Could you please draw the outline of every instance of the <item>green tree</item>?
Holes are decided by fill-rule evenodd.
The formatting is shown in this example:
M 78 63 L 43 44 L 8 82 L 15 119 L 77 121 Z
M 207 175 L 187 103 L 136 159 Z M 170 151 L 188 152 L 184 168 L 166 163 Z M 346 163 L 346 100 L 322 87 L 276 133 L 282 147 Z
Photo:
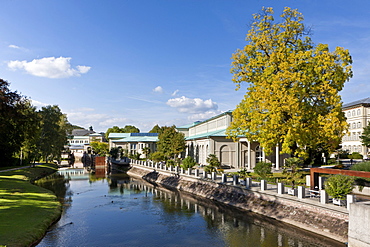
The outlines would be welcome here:
M 236 139 L 238 135 L 245 135 L 248 139 L 259 141 L 267 154 L 271 153 L 278 143 L 282 143 L 282 152 L 299 157 L 307 157 L 308 149 L 317 149 L 318 145 L 330 151 L 338 146 L 344 133 L 347 128 L 347 124 L 342 109 L 341 98 L 339 94 L 347 80 L 352 76 L 351 65 L 352 61 L 348 51 L 340 47 L 336 48 L 334 52 L 330 52 L 327 44 L 314 45 L 303 23 L 303 15 L 296 10 L 285 8 L 281 16 L 282 21 L 275 23 L 272 8 L 263 8 L 262 13 L 254 15 L 254 21 L 246 37 L 247 45 L 241 50 L 237 50 L 233 55 L 232 69 L 233 81 L 239 90 L 242 83 L 247 83 L 248 87 L 244 98 L 233 112 L 233 120 L 228 130 L 228 135 Z
M 131 125 L 127 125 L 123 128 L 123 132 L 121 133 L 140 133 L 140 130 L 136 127 Z
M 106 156 L 109 152 L 109 144 L 104 142 L 91 142 L 90 145 L 91 146 L 93 151 L 100 156 Z
M 216 170 L 221 168 L 221 164 L 216 155 L 214 154 L 208 154 L 210 155 L 206 158 L 206 162 L 209 164 L 203 168 L 207 172 L 216 172 L 218 171 Z
M 106 133 L 105 131 L 105 136 L 108 141 L 108 137 L 110 133 L 124 133 L 122 129 L 117 126 L 113 126 L 113 127 L 107 129 Z
M 157 143 L 157 149 L 158 151 L 163 153 L 166 157 L 175 159 L 176 155 L 177 155 L 184 151 L 186 146 L 185 139 L 185 137 L 183 133 L 177 131 L 175 126 L 168 127 L 167 126 L 163 127 L 158 137 L 159 141 Z
M 149 147 L 144 147 L 142 150 L 143 154 L 144 154 L 146 159 L 148 158 L 151 151 Z
M 64 148 L 67 142 L 67 134 L 72 130 L 68 129 L 72 126 L 68 123 L 66 115 L 62 113 L 60 109 L 57 105 L 52 106 L 48 105 L 50 106 L 43 107 L 39 112 L 41 120 L 40 125 L 40 133 L 38 147 L 46 163 L 49 159 L 49 157 L 54 158 L 60 158 L 61 153 Z
M 286 177 L 292 184 L 292 188 L 296 187 L 295 186 L 295 182 L 301 177 L 300 169 L 302 166 L 302 161 L 300 158 L 294 157 L 290 157 L 292 158 L 287 158 L 283 167 L 283 174 L 287 176 Z
M 27 134 L 26 132 L 30 131 L 30 126 L 27 121 L 30 111 L 30 107 L 29 100 L 15 91 L 15 92 L 10 91 L 9 86 L 10 84 L 6 81 L 0 78 L 0 152 L 2 161 L 0 165 L 10 165 L 13 163 L 13 159 L 14 155 L 20 151 L 21 147 L 24 143 Z
M 157 152 L 159 151 L 152 153 L 151 152 L 150 159 L 156 162 L 164 161 L 165 159 L 165 155 L 161 152 Z
M 149 132 L 150 133 L 160 133 L 161 129 L 161 126 L 160 128 L 158 124 L 154 126 Z
M 272 176 L 272 163 L 264 162 L 258 162 L 254 168 L 254 172 L 262 179 L 267 179 Z
M 25 163 L 29 163 L 34 162 L 39 159 L 40 153 L 38 148 L 38 144 L 41 131 L 40 127 L 41 121 L 40 114 L 36 111 L 36 107 L 32 106 L 30 101 L 26 104 L 29 106 L 22 111 L 26 117 L 27 121 L 25 121 L 23 125 L 19 129 L 19 131 L 23 132 L 25 136 L 19 155 L 22 163 L 25 159 Z
M 342 200 L 346 199 L 346 195 L 351 193 L 353 189 L 354 183 L 354 179 L 353 177 L 337 174 L 338 175 L 333 175 L 331 176 L 324 182 L 325 186 L 325 190 L 328 194 L 330 196 L 333 198 Z
M 363 145 L 369 148 L 370 146 L 370 125 L 369 125 L 365 127 L 364 128 L 362 135 L 360 137 L 361 140 Z
M 105 131 L 105 136 L 107 140 L 110 133 L 140 133 L 140 130 L 136 127 L 131 125 L 127 125 L 123 128 L 121 128 L 117 126 L 113 126 L 113 127 L 107 129 L 106 133 Z

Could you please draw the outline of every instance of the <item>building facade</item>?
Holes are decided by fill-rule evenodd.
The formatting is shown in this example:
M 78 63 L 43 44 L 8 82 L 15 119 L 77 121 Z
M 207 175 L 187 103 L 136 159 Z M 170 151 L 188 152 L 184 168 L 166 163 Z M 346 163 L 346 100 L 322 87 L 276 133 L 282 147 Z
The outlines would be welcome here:
M 280 149 L 278 145 L 271 155 L 267 156 L 258 142 L 243 137 L 239 137 L 236 141 L 227 137 L 226 130 L 230 125 L 232 121 L 232 111 L 228 111 L 202 122 L 196 122 L 187 126 L 177 127 L 178 131 L 184 133 L 187 146 L 185 156 L 192 156 L 196 162 L 202 165 L 207 165 L 206 160 L 209 154 L 214 154 L 217 156 L 223 167 L 234 168 L 240 169 L 245 168 L 249 170 L 253 169 L 257 163 L 263 161 L 272 163 L 276 169 L 281 169 L 284 159 L 289 156 L 279 154 Z
M 369 150 L 366 146 L 362 145 L 362 142 L 360 136 L 362 135 L 364 127 L 368 126 L 370 121 L 370 97 L 368 98 L 356 101 L 343 105 L 343 111 L 347 120 L 348 126 L 348 132 L 342 139 L 342 150 L 348 151 L 350 153 L 357 152 L 361 154 L 366 158 L 369 156 Z
M 147 148 L 150 150 L 150 154 L 156 151 L 156 144 L 158 141 L 158 133 L 110 133 L 108 137 L 109 141 L 109 149 L 116 147 L 121 147 L 122 149 L 127 151 L 127 153 L 132 155 L 137 154 L 141 154 L 141 155 L 145 154 L 144 149 Z

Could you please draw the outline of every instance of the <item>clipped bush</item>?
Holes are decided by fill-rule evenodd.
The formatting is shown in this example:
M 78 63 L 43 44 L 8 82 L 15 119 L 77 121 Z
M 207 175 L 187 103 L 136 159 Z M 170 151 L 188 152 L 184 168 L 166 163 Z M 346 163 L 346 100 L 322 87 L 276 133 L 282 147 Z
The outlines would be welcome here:
M 258 162 L 254 168 L 254 172 L 262 179 L 268 179 L 271 175 L 272 177 L 272 163 L 266 162 Z
M 171 159 L 172 160 L 168 160 L 166 163 L 166 166 L 170 167 L 168 166 L 174 166 L 175 165 L 175 161 Z
M 325 182 L 325 190 L 330 197 L 341 200 L 345 200 L 346 199 L 346 195 L 351 193 L 353 189 L 354 185 L 354 178 L 352 177 L 338 174 L 336 175 L 330 176 Z
M 363 159 L 363 155 L 361 155 L 361 154 L 357 152 L 353 152 L 352 154 L 348 155 L 348 158 L 351 159 Z
M 185 169 L 192 168 L 196 165 L 196 163 L 194 159 L 190 156 L 187 156 L 182 162 L 181 167 Z

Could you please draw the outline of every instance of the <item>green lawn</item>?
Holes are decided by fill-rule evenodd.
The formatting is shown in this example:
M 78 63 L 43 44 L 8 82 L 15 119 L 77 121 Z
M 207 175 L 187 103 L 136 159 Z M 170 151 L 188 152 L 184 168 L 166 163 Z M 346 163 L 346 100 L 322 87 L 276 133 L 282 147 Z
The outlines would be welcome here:
M 50 191 L 32 184 L 30 182 L 53 173 L 58 169 L 53 163 L 37 166 L 38 167 L 5 172 L 0 172 L 0 245 L 11 246 L 28 246 L 42 237 L 51 223 L 58 219 L 61 213 L 61 205 L 57 200 L 56 196 Z

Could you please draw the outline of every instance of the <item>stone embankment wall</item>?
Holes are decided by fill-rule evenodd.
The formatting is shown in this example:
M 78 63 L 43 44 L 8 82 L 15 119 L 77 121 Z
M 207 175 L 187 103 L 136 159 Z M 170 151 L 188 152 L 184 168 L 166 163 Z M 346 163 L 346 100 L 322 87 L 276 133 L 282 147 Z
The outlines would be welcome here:
M 356 203 L 350 205 L 350 211 L 349 220 L 350 218 L 349 228 L 348 245 L 351 247 L 366 247 L 370 246 L 370 203 Z
M 270 217 L 325 236 L 342 242 L 346 242 L 348 238 L 348 214 L 337 212 L 313 205 L 302 202 L 285 199 L 280 197 L 266 194 L 244 189 L 238 186 L 233 186 L 201 179 L 182 176 L 174 176 L 167 174 L 140 167 L 134 166 L 129 170 L 128 174 L 132 176 L 138 176 L 150 182 L 169 188 L 175 189 L 220 202 Z

